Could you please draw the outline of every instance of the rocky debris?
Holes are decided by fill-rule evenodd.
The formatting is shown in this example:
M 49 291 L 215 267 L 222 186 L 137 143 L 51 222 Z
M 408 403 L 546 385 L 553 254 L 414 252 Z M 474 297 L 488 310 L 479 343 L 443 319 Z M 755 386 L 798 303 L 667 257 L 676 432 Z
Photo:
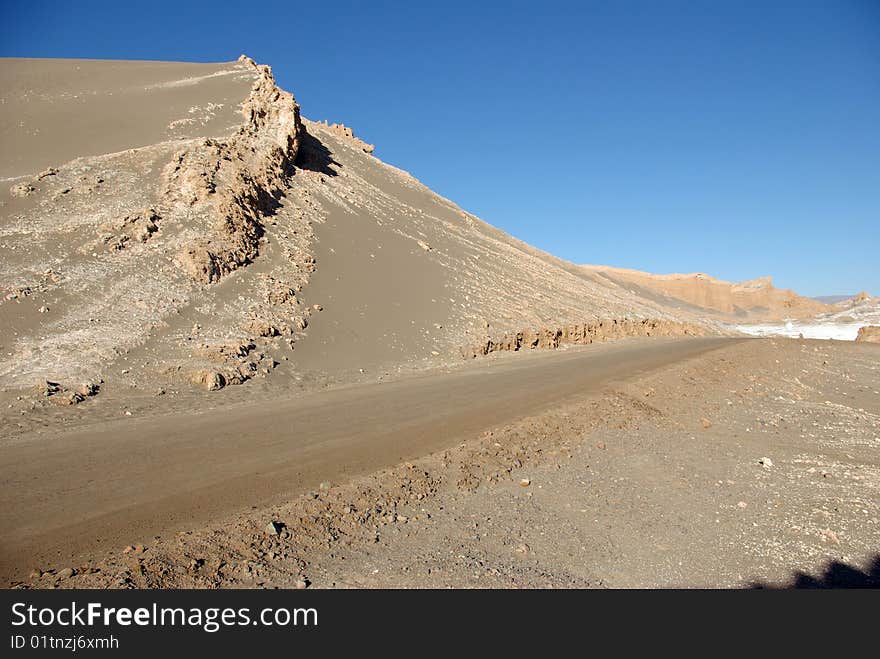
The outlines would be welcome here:
M 866 326 L 859 328 L 856 340 L 857 342 L 872 343 L 880 343 L 880 327 L 876 326 Z
M 73 392 L 68 394 L 64 397 L 57 399 L 61 403 L 69 405 L 77 405 L 85 400 L 84 396 L 78 392 Z
M 36 177 L 38 181 L 48 177 L 57 175 L 59 170 L 54 167 L 50 167 L 40 172 Z
M 81 176 L 78 180 L 73 189 L 76 194 L 84 196 L 88 196 L 100 191 L 106 179 L 101 175 L 95 175 L 93 176 Z
M 164 172 L 164 200 L 182 213 L 208 218 L 209 233 L 194 239 L 177 254 L 177 262 L 184 271 L 201 284 L 213 284 L 225 275 L 251 262 L 258 256 L 260 241 L 264 233 L 262 219 L 274 213 L 292 174 L 303 131 L 298 106 L 291 94 L 278 88 L 269 67 L 243 56 L 239 59 L 259 75 L 248 98 L 241 107 L 246 121 L 234 136 L 226 140 L 207 139 L 178 154 Z
M 307 318 L 313 311 L 311 307 L 303 308 L 296 296 L 298 291 L 307 280 L 306 276 L 300 276 L 294 284 L 271 275 L 264 274 L 259 277 L 259 289 L 262 299 L 253 303 L 241 328 L 250 335 L 259 338 L 289 337 L 287 342 L 292 349 L 297 330 L 305 329 L 308 323 Z
M 19 198 L 26 197 L 32 195 L 36 190 L 35 186 L 29 183 L 20 183 L 11 187 L 9 193 L 10 191 L 11 196 Z
M 189 378 L 190 382 L 209 391 L 216 391 L 221 389 L 226 386 L 227 382 L 226 377 L 220 371 L 210 370 L 198 370 L 190 373 Z
M 253 333 L 260 337 L 273 337 L 282 335 L 290 332 L 289 328 L 279 328 L 267 321 L 263 320 L 254 320 L 248 325 L 248 329 Z
M 146 243 L 154 233 L 159 230 L 160 215 L 152 208 L 147 208 L 128 215 L 117 222 L 102 224 L 99 231 L 99 240 L 109 248 L 115 250 L 123 250 L 133 242 Z
M 100 383 L 92 382 L 87 382 L 82 384 L 77 388 L 77 392 L 84 397 L 89 397 L 94 396 L 98 394 L 100 389 Z
M 504 335 L 499 338 L 487 338 L 483 343 L 461 349 L 461 354 L 468 359 L 498 351 L 518 351 L 522 349 L 555 349 L 564 344 L 589 344 L 597 341 L 636 336 L 699 336 L 707 333 L 707 328 L 690 323 L 658 319 L 635 320 L 631 319 L 615 319 L 580 325 L 570 325 L 554 329 L 542 328 L 537 330 L 529 329 Z
M 332 123 L 334 124 L 328 124 L 325 120 L 323 124 L 328 130 L 340 137 L 351 142 L 365 153 L 372 154 L 376 146 L 367 143 L 355 136 L 352 129 L 342 124 Z
M 62 280 L 61 276 L 52 269 L 47 269 L 42 274 L 38 283 L 34 283 L 31 285 L 0 289 L 1 301 L 19 300 L 30 297 L 38 293 L 45 293 L 61 282 Z M 49 307 L 45 305 L 41 305 L 42 313 L 48 313 Z
M 265 292 L 264 297 L 266 304 L 273 306 L 281 306 L 292 302 L 296 303 L 296 289 L 284 282 L 278 280 L 273 277 L 267 276 L 264 281 Z
M 21 299 L 28 297 L 33 294 L 33 290 L 29 287 L 21 287 L 19 288 L 15 288 L 4 293 L 3 297 L 3 301 L 7 301 Z
M 194 352 L 195 362 L 212 362 L 215 366 L 183 370 L 182 366 L 170 369 L 168 375 L 176 375 L 182 370 L 187 381 L 208 391 L 216 391 L 227 386 L 241 384 L 257 376 L 267 374 L 278 365 L 271 357 L 258 349 L 253 341 L 246 342 L 227 342 L 205 343 L 197 347 Z
M 46 380 L 37 387 L 41 396 L 45 398 L 50 398 L 55 402 L 62 405 L 75 405 L 84 401 L 88 398 L 97 395 L 100 389 L 100 383 L 90 382 L 83 383 L 72 390 L 59 382 Z
M 705 418 L 701 418 L 700 422 L 703 429 L 708 429 L 712 427 L 712 423 L 709 419 Z
M 63 391 L 62 383 L 46 380 L 40 386 L 41 391 L 42 395 L 46 397 L 50 397 Z

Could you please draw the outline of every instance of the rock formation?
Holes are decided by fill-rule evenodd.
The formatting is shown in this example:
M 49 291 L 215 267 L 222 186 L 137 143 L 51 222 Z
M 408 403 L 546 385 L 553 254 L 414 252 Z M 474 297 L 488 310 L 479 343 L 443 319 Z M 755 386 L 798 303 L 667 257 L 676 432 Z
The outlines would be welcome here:
M 859 329 L 856 340 L 857 342 L 872 343 L 876 343 L 880 344 L 880 327 L 876 326 L 864 326 Z
M 832 307 L 813 299 L 803 297 L 790 290 L 774 288 L 771 277 L 764 277 L 736 283 L 726 282 L 702 273 L 659 275 L 635 270 L 592 265 L 583 267 L 586 272 L 625 287 L 637 286 L 650 294 L 657 294 L 667 299 L 669 303 L 690 306 L 710 315 L 740 322 L 747 320 L 780 320 L 792 318 L 810 318 L 820 313 L 829 311 Z
M 478 344 L 462 348 L 461 352 L 464 357 L 474 357 L 500 351 L 517 351 L 525 349 L 556 349 L 563 345 L 585 345 L 595 342 L 635 336 L 704 336 L 708 331 L 705 326 L 689 323 L 659 319 L 614 319 L 610 320 L 553 328 L 527 329 L 488 339 Z
M 345 125 L 335 123 L 329 124 L 324 120 L 323 125 L 327 127 L 329 131 L 343 138 L 361 149 L 365 153 L 372 154 L 376 146 L 367 143 L 355 136 L 353 130 Z
M 166 198 L 173 204 L 210 218 L 211 232 L 192 241 L 178 255 L 178 262 L 194 279 L 205 284 L 216 282 L 224 275 L 252 261 L 259 253 L 259 241 L 263 234 L 262 218 L 273 213 L 291 175 L 302 135 L 299 107 L 290 93 L 280 90 L 276 85 L 270 67 L 258 64 L 244 55 L 239 58 L 259 75 L 242 109 L 247 120 L 229 140 L 209 139 L 178 154 L 166 170 Z

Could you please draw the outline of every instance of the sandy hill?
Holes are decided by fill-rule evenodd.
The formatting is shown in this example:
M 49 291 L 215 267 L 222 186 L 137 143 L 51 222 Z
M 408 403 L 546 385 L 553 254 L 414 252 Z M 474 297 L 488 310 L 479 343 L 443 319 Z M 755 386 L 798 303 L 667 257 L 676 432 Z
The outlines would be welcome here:
M 592 265 L 584 265 L 584 270 L 596 277 L 626 288 L 634 293 L 651 299 L 666 306 L 694 312 L 735 322 L 780 320 L 792 318 L 811 318 L 820 313 L 831 311 L 832 307 L 816 299 L 803 297 L 790 290 L 774 288 L 770 276 L 736 283 L 720 280 L 703 273 L 681 274 L 654 274 L 636 270 Z
M 6 393 L 37 390 L 37 397 L 71 403 L 114 389 L 128 396 L 196 387 L 213 390 L 266 377 L 281 389 L 385 376 L 394 372 L 448 363 L 492 350 L 580 342 L 617 335 L 705 332 L 704 307 L 688 308 L 608 274 L 589 271 L 524 244 L 437 195 L 407 173 L 381 162 L 348 127 L 305 120 L 292 95 L 276 86 L 271 70 L 243 57 L 234 63 L 208 64 L 7 59 L 0 61 L 2 166 L 0 197 L 0 380 Z

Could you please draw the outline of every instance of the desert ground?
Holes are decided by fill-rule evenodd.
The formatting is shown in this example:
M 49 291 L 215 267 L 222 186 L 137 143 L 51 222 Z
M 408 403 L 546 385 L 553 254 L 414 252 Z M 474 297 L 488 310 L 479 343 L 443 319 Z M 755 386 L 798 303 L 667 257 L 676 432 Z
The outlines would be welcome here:
M 564 262 L 490 226 L 376 156 L 377 149 L 343 125 L 307 120 L 292 95 L 276 85 L 271 69 L 244 57 L 234 62 L 211 64 L 1 59 L 0 186 L 0 576 L 8 587 L 264 587 L 722 587 L 877 584 L 880 547 L 880 363 L 875 330 L 880 302 L 867 294 L 831 304 L 775 288 L 767 277 L 731 285 L 703 274 L 662 275 Z M 846 329 L 858 342 L 797 339 L 815 325 Z M 757 334 L 788 333 L 792 338 L 747 338 L 742 328 Z

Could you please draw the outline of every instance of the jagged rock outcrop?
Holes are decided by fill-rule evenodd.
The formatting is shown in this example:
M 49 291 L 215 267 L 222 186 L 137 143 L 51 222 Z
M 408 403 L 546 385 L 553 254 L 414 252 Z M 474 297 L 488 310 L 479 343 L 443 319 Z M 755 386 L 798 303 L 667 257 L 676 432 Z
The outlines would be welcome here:
M 365 153 L 372 154 L 376 146 L 367 143 L 354 135 L 353 129 L 342 124 L 332 123 L 334 124 L 328 124 L 325 120 L 323 123 L 330 131 L 354 144 Z
M 472 358 L 498 351 L 516 351 L 524 349 L 555 349 L 566 344 L 590 344 L 594 342 L 634 336 L 697 336 L 704 335 L 709 331 L 706 327 L 684 322 L 656 319 L 613 319 L 607 321 L 570 325 L 554 328 L 527 329 L 497 337 L 490 337 L 478 344 L 462 348 L 461 352 L 463 356 Z
M 193 211 L 212 218 L 211 234 L 193 239 L 177 256 L 177 262 L 193 278 L 203 284 L 215 283 L 224 275 L 252 261 L 259 254 L 259 242 L 264 233 L 262 219 L 276 211 L 281 194 L 286 188 L 300 144 L 303 130 L 298 106 L 292 94 L 277 88 L 270 66 L 257 64 L 243 55 L 240 60 L 259 74 L 242 109 L 246 120 L 234 136 L 226 140 L 209 139 L 178 154 L 165 171 L 165 198 L 177 208 L 190 206 Z

